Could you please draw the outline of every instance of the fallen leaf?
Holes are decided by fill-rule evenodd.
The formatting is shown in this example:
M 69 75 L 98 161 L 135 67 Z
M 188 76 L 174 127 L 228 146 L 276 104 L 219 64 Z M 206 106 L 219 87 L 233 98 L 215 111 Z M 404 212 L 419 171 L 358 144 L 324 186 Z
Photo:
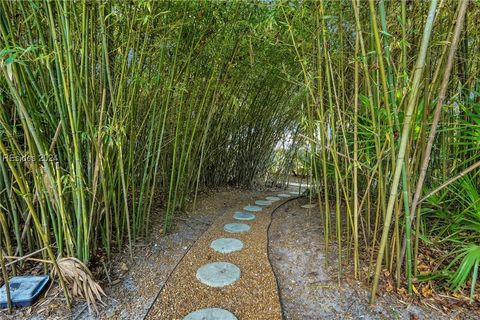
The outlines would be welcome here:
M 384 269 L 383 272 L 383 273 L 385 277 L 389 277 L 390 275 L 390 271 L 388 269 Z
M 126 263 L 122 262 L 121 262 L 120 266 L 120 270 L 123 272 L 127 272 L 129 269 Z
M 428 285 L 421 288 L 421 293 L 423 297 L 428 297 L 432 296 L 433 292 L 431 288 Z
M 405 288 L 398 288 L 397 291 L 397 293 L 403 296 L 404 296 L 408 293 L 407 292 Z
M 418 289 L 412 284 L 412 288 L 414 293 L 418 295 L 419 293 Z

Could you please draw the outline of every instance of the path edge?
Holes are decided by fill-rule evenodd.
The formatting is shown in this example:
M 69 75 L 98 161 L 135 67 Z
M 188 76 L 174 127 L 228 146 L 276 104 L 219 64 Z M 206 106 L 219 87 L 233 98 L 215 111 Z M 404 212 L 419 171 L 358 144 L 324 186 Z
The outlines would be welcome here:
M 285 200 L 270 211 L 270 220 L 267 227 L 266 231 L 267 235 L 267 259 L 270 265 L 273 274 L 275 279 L 275 283 L 277 291 L 278 301 L 281 308 L 281 314 L 282 320 L 285 319 L 284 310 L 283 304 L 281 298 L 281 293 L 278 278 L 274 269 L 272 262 L 270 258 L 270 248 L 269 243 L 270 239 L 269 234 L 271 224 L 273 220 L 273 216 L 276 211 L 281 207 L 287 203 L 291 201 L 296 200 L 303 196 L 297 196 Z M 143 320 L 147 319 L 155 304 L 171 277 L 185 257 L 189 253 L 191 249 L 202 236 L 214 226 L 216 221 L 220 218 L 227 214 L 228 212 L 224 213 L 213 220 L 208 228 L 201 233 L 193 243 L 189 245 L 189 246 L 178 262 L 176 263 L 174 267 L 169 274 L 150 305 L 142 319 Z
M 279 298 L 279 304 L 281 308 L 281 314 L 282 320 L 286 319 L 285 318 L 284 306 L 282 300 L 282 294 L 280 288 L 278 277 L 273 266 L 273 264 L 270 258 L 270 228 L 274 217 L 274 213 L 281 207 L 289 202 L 296 200 L 297 200 L 303 197 L 304 196 L 300 195 L 292 198 L 290 198 L 284 201 L 272 210 L 271 209 L 270 217 L 270 221 L 267 228 L 267 258 L 268 260 L 274 276 L 276 285 L 278 300 Z
M 151 312 L 153 307 L 160 296 L 166 285 L 177 268 L 191 249 L 202 236 L 213 227 L 216 221 L 221 217 L 227 213 L 225 211 L 225 213 L 215 218 L 211 223 L 207 229 L 206 229 L 190 244 L 185 252 L 175 265 L 173 269 L 171 270 L 166 279 L 153 300 L 144 316 L 143 316 L 142 320 L 146 320 Z

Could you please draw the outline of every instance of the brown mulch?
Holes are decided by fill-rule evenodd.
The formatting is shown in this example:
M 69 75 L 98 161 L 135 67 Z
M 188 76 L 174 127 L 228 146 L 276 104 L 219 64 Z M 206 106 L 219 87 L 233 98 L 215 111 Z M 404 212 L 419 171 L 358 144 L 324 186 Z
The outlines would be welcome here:
M 276 280 L 269 261 L 267 252 L 268 240 L 267 230 L 270 223 L 272 210 L 282 202 L 277 202 L 268 207 L 264 207 L 261 212 L 256 212 L 256 220 L 246 221 L 251 227 L 250 232 L 233 234 L 224 231 L 223 227 L 225 223 L 240 222 L 233 219 L 234 210 L 229 211 L 219 218 L 215 222 L 192 247 L 177 267 L 170 277 L 146 318 L 147 319 L 181 319 L 191 312 L 201 309 L 214 307 L 226 309 L 231 312 L 239 319 L 267 319 L 271 320 L 282 319 L 282 314 L 277 287 Z M 214 288 L 203 284 L 196 279 L 196 270 L 204 264 L 223 261 L 233 263 L 241 269 L 241 278 L 233 284 L 220 288 Z M 244 249 L 228 254 L 223 254 L 216 252 L 210 248 L 210 243 L 214 240 L 222 237 L 233 237 L 241 240 L 244 244 Z M 238 207 L 236 211 L 242 211 L 242 207 Z

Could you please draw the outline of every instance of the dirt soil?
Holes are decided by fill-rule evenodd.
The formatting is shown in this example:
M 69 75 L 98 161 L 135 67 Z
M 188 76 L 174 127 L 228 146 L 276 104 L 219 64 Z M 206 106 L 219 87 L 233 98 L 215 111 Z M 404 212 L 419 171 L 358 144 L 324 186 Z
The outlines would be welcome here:
M 248 203 L 252 204 L 260 197 L 267 194 L 259 190 L 252 191 L 233 188 L 221 189 L 198 195 L 195 211 L 190 210 L 175 217 L 170 231 L 166 236 L 162 232 L 162 209 L 158 208 L 153 213 L 152 229 L 159 232 L 152 232 L 149 239 L 135 245 L 133 259 L 129 259 L 128 250 L 116 255 L 110 264 L 100 265 L 99 270 L 94 270 L 97 278 L 102 277 L 101 284 L 108 296 L 104 300 L 106 305 L 99 308 L 98 314 L 90 313 L 84 301 L 76 300 L 71 311 L 67 309 L 61 291 L 57 286 L 50 288 L 44 297 L 40 298 L 34 306 L 16 310 L 10 315 L 4 311 L 0 311 L 0 319 L 29 319 L 34 320 L 55 319 L 119 319 L 130 320 L 143 319 L 168 277 L 180 260 L 195 242 L 210 226 L 217 218 L 228 212 L 232 212 Z M 270 189 L 269 195 L 275 189 Z
M 276 275 L 280 285 L 281 298 L 285 319 L 382 319 L 407 319 L 411 320 L 424 319 L 480 319 L 479 315 L 465 309 L 460 308 L 443 313 L 438 307 L 405 302 L 397 294 L 382 292 L 373 307 L 369 305 L 369 287 L 354 279 L 346 271 L 339 284 L 337 276 L 335 244 L 330 245 L 329 267 L 326 266 L 326 260 L 323 253 L 324 247 L 324 239 L 317 208 L 307 209 L 301 207 L 309 202 L 305 197 L 288 203 L 275 212 L 269 234 L 269 254 Z
M 420 304 L 403 302 L 397 294 L 383 292 L 378 298 L 375 306 L 368 306 L 369 289 L 366 285 L 353 279 L 347 273 L 338 284 L 335 268 L 335 249 L 331 250 L 328 268 L 322 251 L 324 244 L 318 211 L 301 208 L 308 200 L 304 198 L 297 201 L 292 201 L 283 206 L 275 212 L 269 231 L 269 256 L 278 282 L 283 312 L 286 319 L 456 319 L 480 319 L 479 315 L 460 308 L 445 314 L 432 304 L 431 308 Z M 227 212 L 233 212 L 245 204 L 271 193 L 276 190 L 249 191 L 234 189 L 227 189 L 200 195 L 197 201 L 197 210 L 177 215 L 169 234 L 165 235 L 161 232 L 161 209 L 157 209 L 152 215 L 158 218 L 151 223 L 158 232 L 151 233 L 151 238 L 135 245 L 133 260 L 129 259 L 127 251 L 116 255 L 111 263 L 101 263 L 94 270 L 107 294 L 105 301 L 106 306 L 100 307 L 99 314 L 90 314 L 84 302 L 77 299 L 71 312 L 65 308 L 61 292 L 57 287 L 53 287 L 33 307 L 20 309 L 9 316 L 4 310 L 0 311 L 0 319 L 143 319 L 166 280 L 180 260 L 194 243 L 215 220 Z

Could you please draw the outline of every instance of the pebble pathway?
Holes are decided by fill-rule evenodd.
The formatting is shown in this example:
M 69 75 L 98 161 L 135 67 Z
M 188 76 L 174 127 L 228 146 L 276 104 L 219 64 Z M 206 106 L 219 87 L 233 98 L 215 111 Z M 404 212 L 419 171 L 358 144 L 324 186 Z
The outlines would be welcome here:
M 196 279 L 201 285 L 219 290 L 223 288 L 235 289 L 235 285 L 242 279 L 247 282 L 248 280 L 243 278 L 251 275 L 256 266 L 248 265 L 248 272 L 244 273 L 241 266 L 237 266 L 234 262 L 235 259 L 229 259 L 234 254 L 241 254 L 245 247 L 244 241 L 249 240 L 248 236 L 252 229 L 260 226 L 256 226 L 257 215 L 269 214 L 261 211 L 275 202 L 291 196 L 290 194 L 280 194 L 277 196 L 270 196 L 260 200 L 255 201 L 255 205 L 248 205 L 243 208 L 244 212 L 237 211 L 233 214 L 226 214 L 230 216 L 223 225 L 223 230 L 229 237 L 219 237 L 210 242 L 209 250 L 222 256 L 216 261 L 211 261 L 198 267 L 196 274 Z M 197 309 L 194 307 L 200 303 L 193 303 L 193 310 L 189 310 L 189 313 L 178 319 L 189 320 L 238 320 L 239 315 L 235 314 L 235 310 L 229 310 L 228 306 L 216 305 Z M 268 319 L 281 319 L 281 311 L 278 298 L 278 293 L 275 285 L 276 300 L 278 307 L 271 306 L 271 314 Z M 147 317 L 149 319 L 163 319 L 164 314 L 175 314 L 175 311 L 160 312 L 154 308 Z M 259 315 L 244 316 L 249 313 L 244 313 L 242 319 L 249 320 Z M 226 304 L 231 303 L 230 300 L 237 301 L 243 297 L 233 296 Z M 162 304 L 159 300 L 154 306 Z M 235 237 L 244 237 L 243 241 Z M 262 217 L 262 224 L 264 224 L 265 217 Z M 273 286 L 270 280 L 268 285 Z M 161 295 L 157 300 L 163 299 Z M 266 228 L 262 226 L 266 233 Z M 177 319 L 175 316 L 171 319 Z
M 239 279 L 241 273 L 239 268 L 233 264 L 219 262 L 217 263 L 213 263 L 202 266 L 197 273 L 197 278 L 204 284 L 215 287 L 222 287 L 230 284 Z M 212 320 L 219 319 L 238 319 L 234 315 L 227 310 L 218 308 L 207 308 L 192 312 L 184 318 L 184 320 L 193 319 Z M 250 225 L 239 223 L 224 224 L 224 230 L 231 233 L 248 232 L 250 229 Z M 234 219 L 241 220 L 255 220 L 255 214 L 236 212 L 233 216 Z M 258 212 L 263 209 L 260 207 L 247 205 L 243 210 Z M 268 206 L 272 204 L 272 202 L 267 200 L 256 200 L 255 204 L 263 206 Z M 193 318 L 191 317 L 196 314 L 202 314 L 201 318 Z M 225 241 L 225 238 L 221 238 L 213 241 Z M 202 275 L 199 277 L 199 273 Z

